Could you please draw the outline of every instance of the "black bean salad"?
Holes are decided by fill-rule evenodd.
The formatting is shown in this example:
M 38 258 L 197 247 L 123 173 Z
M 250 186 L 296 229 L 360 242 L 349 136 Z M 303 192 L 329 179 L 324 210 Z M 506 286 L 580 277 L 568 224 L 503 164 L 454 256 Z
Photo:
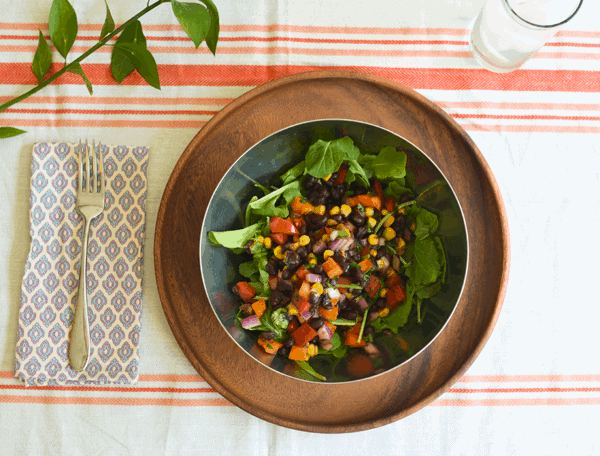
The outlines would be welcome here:
M 439 292 L 445 280 L 446 258 L 441 240 L 435 233 L 438 227 L 438 217 L 420 205 L 422 196 L 439 188 L 441 182 L 435 182 L 417 196 L 405 184 L 407 153 L 392 147 L 384 147 L 378 155 L 363 155 L 348 136 L 330 141 L 319 140 L 308 149 L 304 160 L 280 176 L 282 184 L 279 188 L 256 185 L 265 195 L 251 198 L 246 210 L 245 228 L 233 231 L 208 233 L 212 244 L 226 246 L 247 259 L 239 265 L 239 274 L 245 278 L 232 287 L 240 302 L 237 320 L 243 329 L 257 332 L 257 342 L 266 353 L 286 358 L 296 365 L 296 375 L 309 380 L 355 379 L 382 372 L 392 354 L 389 344 L 379 342 L 392 338 L 400 352 L 410 353 L 409 343 L 402 338 L 402 328 L 411 319 L 421 322 L 427 309 L 427 300 Z

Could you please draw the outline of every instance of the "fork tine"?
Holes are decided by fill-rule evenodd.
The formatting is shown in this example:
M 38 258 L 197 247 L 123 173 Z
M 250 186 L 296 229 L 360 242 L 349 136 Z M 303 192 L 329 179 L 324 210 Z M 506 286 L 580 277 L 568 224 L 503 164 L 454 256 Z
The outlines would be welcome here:
M 86 138 L 85 149 L 85 169 L 86 185 L 84 189 L 87 192 L 91 191 L 90 190 L 90 182 L 89 184 L 90 179 L 89 166 L 89 159 L 88 142 Z
M 96 151 L 95 144 L 95 139 L 92 144 L 92 147 L 91 152 L 93 156 L 93 168 L 91 184 L 91 191 L 92 193 L 96 193 L 98 189 L 98 167 Z
M 81 140 L 80 138 L 79 149 L 78 158 L 79 180 L 78 187 L 78 191 L 81 192 L 83 191 L 83 175 L 84 177 L 83 170 L 83 145 Z
M 101 178 L 100 191 L 103 196 L 105 192 L 105 178 L 104 167 L 102 149 L 100 141 L 98 145 L 98 149 L 100 164 L 100 169 L 99 171 L 101 175 Z

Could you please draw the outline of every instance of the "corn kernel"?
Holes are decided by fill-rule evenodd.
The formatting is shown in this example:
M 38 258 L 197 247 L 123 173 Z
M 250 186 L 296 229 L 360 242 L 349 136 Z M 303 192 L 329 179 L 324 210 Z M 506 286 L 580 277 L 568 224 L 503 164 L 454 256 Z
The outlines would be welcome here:
M 393 224 L 395 220 L 394 216 L 389 216 L 384 222 L 383 226 L 385 227 L 389 227 Z
M 368 243 L 371 245 L 378 245 L 379 243 L 379 239 L 377 235 L 375 234 L 371 234 L 368 238 Z
M 336 221 L 332 219 L 328 219 L 327 222 L 327 226 L 333 226 L 337 224 L 337 222 Z
M 335 227 L 339 230 L 344 230 L 345 228 L 346 227 L 342 224 L 339 224 Z
M 406 244 L 404 240 L 405 239 L 400 238 L 398 241 L 397 252 L 399 255 L 403 255 L 405 252 L 406 248 Z
M 387 296 L 388 290 L 388 289 L 384 287 L 385 288 L 381 288 L 379 296 L 382 298 L 385 298 Z
M 333 256 L 334 252 L 331 250 L 325 250 L 323 254 L 324 259 L 326 260 L 331 257 Z
M 294 305 L 290 303 L 287 307 L 289 315 L 296 315 L 298 314 L 298 310 Z
M 369 253 L 370 253 L 371 256 L 375 257 L 377 254 L 377 250 L 373 249 L 371 249 Z
M 260 243 L 264 243 L 264 237 L 260 235 L 256 238 L 256 242 Z
M 310 242 L 310 237 L 307 235 L 302 235 L 301 237 L 300 235 L 299 241 L 300 245 L 305 246 L 309 244 Z
M 346 258 L 347 255 L 345 251 L 341 250 L 339 252 L 342 256 L 342 257 Z
M 384 317 L 388 315 L 390 311 L 390 309 L 386 307 L 379 311 L 379 315 L 380 317 Z
M 318 349 L 316 345 L 312 344 L 309 344 L 307 352 L 308 356 L 314 356 L 318 353 Z
M 383 236 L 387 241 L 391 241 L 392 240 L 396 237 L 396 233 L 394 229 L 390 227 L 387 227 L 383 232 Z
M 300 244 L 299 242 L 294 242 L 296 243 L 293 243 L 289 245 L 289 249 L 295 251 L 299 248 Z
M 322 240 L 325 242 L 329 242 L 330 240 L 330 236 L 328 234 L 324 234 L 322 237 Z
M 354 297 L 353 296 L 352 293 L 348 292 L 346 293 L 345 294 L 346 298 L 350 299 Z
M 385 275 L 386 275 L 386 278 L 389 278 L 395 275 L 396 275 L 396 273 L 393 268 L 388 268 Z
M 325 181 L 327 181 L 331 178 L 332 174 L 330 174 L 326 177 L 322 179 Z
M 344 217 L 346 217 L 350 214 L 352 210 L 350 206 L 348 205 L 344 204 L 340 207 L 340 211 Z
M 317 215 L 324 215 L 326 210 L 326 209 L 325 205 L 319 205 L 314 208 L 313 213 Z
M 415 222 L 412 222 L 410 225 L 410 230 L 413 231 L 414 231 L 416 227 Z
M 322 284 L 317 282 L 318 283 L 314 283 L 311 288 L 311 292 L 313 290 L 318 294 L 323 294 L 323 288 Z
M 367 222 L 370 227 L 373 228 L 377 225 L 377 221 L 372 217 L 368 217 Z
M 272 241 L 270 237 L 266 237 L 264 240 L 264 244 L 265 248 L 270 249 L 272 248 Z
M 406 210 L 404 206 L 402 209 L 401 207 L 398 211 L 398 214 L 406 214 Z
M 311 252 L 312 253 L 309 253 L 307 257 L 309 261 L 314 259 L 315 261 L 317 258 L 315 254 Z
M 330 215 L 336 215 L 340 213 L 340 208 L 337 206 L 335 206 L 331 208 L 329 212 Z
M 276 246 L 273 252 L 275 257 L 281 260 L 285 259 L 284 258 L 281 246 Z
M 382 210 L 381 211 L 381 215 L 384 216 L 388 214 L 389 212 L 388 210 L 384 209 Z
M 374 214 L 374 208 L 370 207 L 367 207 L 365 210 L 365 215 L 369 217 L 373 216 Z
M 295 273 L 291 278 L 290 280 L 293 282 L 296 282 L 301 281 L 297 275 Z

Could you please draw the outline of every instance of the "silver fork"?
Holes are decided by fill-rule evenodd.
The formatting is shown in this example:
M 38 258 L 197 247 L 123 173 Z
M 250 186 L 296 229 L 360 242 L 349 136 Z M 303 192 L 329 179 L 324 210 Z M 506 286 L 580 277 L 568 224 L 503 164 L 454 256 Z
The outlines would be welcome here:
M 105 176 L 100 143 L 98 145 L 98 153 L 100 157 L 100 170 L 98 164 L 95 141 L 92 146 L 93 167 L 90 173 L 89 147 L 86 139 L 85 147 L 79 142 L 79 179 L 76 208 L 84 218 L 85 223 L 83 237 L 80 270 L 79 288 L 69 355 L 72 368 L 76 371 L 83 371 L 88 364 L 90 352 L 90 334 L 88 314 L 87 283 L 87 256 L 88 238 L 91 221 L 102 213 L 104 209 L 105 187 Z M 99 176 L 101 184 L 97 185 Z M 85 148 L 85 157 L 82 156 Z

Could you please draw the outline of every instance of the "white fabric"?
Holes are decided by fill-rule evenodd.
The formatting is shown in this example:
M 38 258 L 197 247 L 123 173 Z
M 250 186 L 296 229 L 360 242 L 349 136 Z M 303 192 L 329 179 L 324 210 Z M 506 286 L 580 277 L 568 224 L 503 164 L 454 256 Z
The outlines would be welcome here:
M 0 114 L 0 126 L 5 119 L 17 120 L 29 134 L 0 142 L 0 438 L 3 454 L 206 454 L 303 455 L 310 451 L 330 455 L 375 454 L 382 455 L 508 455 L 594 455 L 600 452 L 596 429 L 600 411 L 600 358 L 597 354 L 597 322 L 600 318 L 600 300 L 595 289 L 598 272 L 600 217 L 598 198 L 600 158 L 596 150 L 600 103 L 597 85 L 600 62 L 599 5 L 586 0 L 578 16 L 557 37 L 523 68 L 524 90 L 508 84 L 500 89 L 492 85 L 507 78 L 481 73 L 482 86 L 467 84 L 477 64 L 469 56 L 465 29 L 484 2 L 334 0 L 326 2 L 269 1 L 245 2 L 217 1 L 223 29 L 216 59 L 207 53 L 155 52 L 158 64 L 201 65 L 209 72 L 223 69 L 207 65 L 353 66 L 366 72 L 389 72 L 401 82 L 417 71 L 437 68 L 440 72 L 411 80 L 420 93 L 439 103 L 465 127 L 491 166 L 502 191 L 510 224 L 512 247 L 511 273 L 504 308 L 489 342 L 463 379 L 433 405 L 391 425 L 356 434 L 319 436 L 278 427 L 227 405 L 199 379 L 172 336 L 158 298 L 152 260 L 156 216 L 165 183 L 183 150 L 210 115 L 186 111 L 215 111 L 256 84 L 169 85 L 165 79 L 160 93 L 147 86 L 94 84 L 93 105 L 82 83 L 52 85 L 37 95 L 47 97 L 69 96 L 68 100 L 17 104 L 17 109 L 63 109 L 112 111 L 97 114 L 16 112 Z M 77 141 L 79 137 L 147 146 L 153 151 L 148 176 L 146 255 L 139 383 L 128 390 L 24 390 L 12 376 L 21 282 L 28 250 L 29 170 L 32 144 L 39 141 Z M 8 64 L 31 62 L 36 41 L 0 37 L 0 96 L 17 95 L 29 88 L 13 81 Z M 36 35 L 35 27 L 14 29 L 9 24 L 46 24 L 50 2 L 25 1 L 6 5 L 0 35 Z M 104 2 L 88 0 L 75 4 L 80 24 L 96 24 L 98 28 L 80 33 L 97 36 L 104 17 Z M 169 5 L 162 5 L 142 20 L 144 26 L 175 23 Z M 146 2 L 110 4 L 116 23 L 123 22 L 142 8 Z M 287 24 L 304 28 L 284 30 L 236 29 L 233 25 Z M 330 42 L 266 41 L 269 37 L 319 38 Z M 149 47 L 192 46 L 190 42 L 149 41 Z M 109 53 L 97 53 L 85 62 L 108 64 Z M 182 32 L 154 30 L 146 36 L 183 36 Z M 555 87 L 536 86 L 537 77 L 550 78 Z M 396 40 L 395 44 L 368 44 L 354 40 Z M 93 119 L 83 127 L 70 124 L 71 119 Z M 263 40 L 226 41 L 222 39 L 253 36 Z M 149 105 L 152 98 L 179 100 Z M 465 84 L 457 74 L 452 69 L 464 70 Z M 156 122 L 154 127 L 132 121 Z M 52 126 L 58 118 L 66 126 Z M 176 113 L 148 114 L 150 110 Z M 88 47 L 93 40 L 75 44 Z M 553 73 L 534 73 L 548 68 Z M 331 49 L 349 50 L 345 55 Z M 555 70 L 569 70 L 568 76 Z

